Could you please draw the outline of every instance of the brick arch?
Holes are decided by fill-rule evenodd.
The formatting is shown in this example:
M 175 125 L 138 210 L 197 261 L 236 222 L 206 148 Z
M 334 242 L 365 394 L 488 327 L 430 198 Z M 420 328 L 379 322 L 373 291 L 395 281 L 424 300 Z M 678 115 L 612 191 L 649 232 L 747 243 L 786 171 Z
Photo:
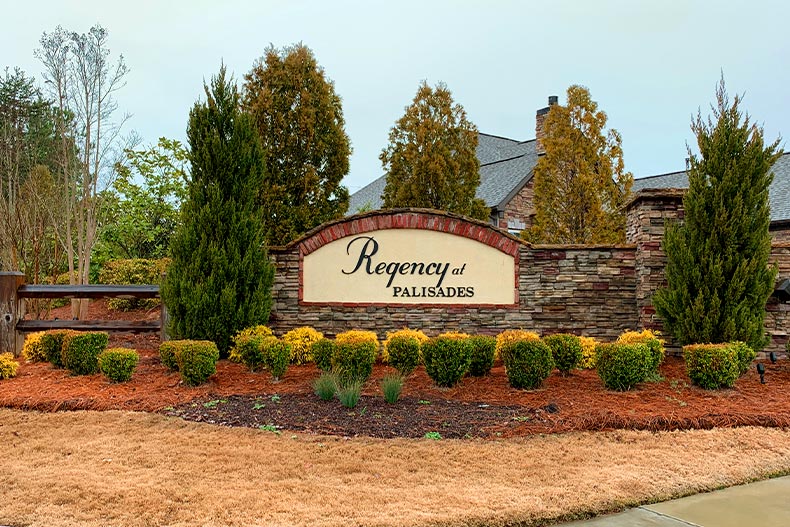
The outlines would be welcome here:
M 528 243 L 485 222 L 451 213 L 429 209 L 396 209 L 378 210 L 354 215 L 323 224 L 290 243 L 284 249 L 298 248 L 299 254 L 303 257 L 334 241 L 348 236 L 388 229 L 417 229 L 437 231 L 464 237 L 487 245 L 516 258 L 518 265 L 519 247 Z

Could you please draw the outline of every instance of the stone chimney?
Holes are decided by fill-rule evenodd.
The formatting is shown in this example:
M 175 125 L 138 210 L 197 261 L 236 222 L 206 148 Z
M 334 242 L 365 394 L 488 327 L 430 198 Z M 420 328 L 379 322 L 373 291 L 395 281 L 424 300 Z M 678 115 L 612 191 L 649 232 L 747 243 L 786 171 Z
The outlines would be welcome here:
M 535 130 L 536 136 L 536 151 L 538 155 L 545 155 L 545 150 L 542 143 L 542 140 L 544 136 L 543 127 L 545 119 L 549 111 L 551 106 L 558 104 L 558 96 L 554 95 L 548 97 L 548 106 L 544 108 L 537 110 L 536 117 L 536 126 Z

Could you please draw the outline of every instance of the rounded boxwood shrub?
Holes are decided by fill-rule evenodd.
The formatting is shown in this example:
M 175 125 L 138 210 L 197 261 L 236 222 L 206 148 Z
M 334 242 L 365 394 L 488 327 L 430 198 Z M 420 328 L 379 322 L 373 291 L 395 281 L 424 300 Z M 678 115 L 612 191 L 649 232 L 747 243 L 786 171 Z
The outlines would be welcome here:
M 583 358 L 581 341 L 577 336 L 569 334 L 555 334 L 544 337 L 544 342 L 548 345 L 551 350 L 553 359 L 557 368 L 563 375 L 567 375 L 572 369 L 576 368 Z
M 729 343 L 735 350 L 739 369 L 739 376 L 741 376 L 747 372 L 751 364 L 757 358 L 757 353 L 746 343 L 740 341 Z
M 267 338 L 276 338 L 274 337 L 266 337 L 255 335 L 245 335 L 235 339 L 234 352 L 237 357 L 237 361 L 245 365 L 253 372 L 266 366 L 266 358 L 261 346 L 263 340 Z
M 182 381 L 186 384 L 192 386 L 196 386 L 203 383 L 216 372 L 216 364 L 219 359 L 219 352 L 216 343 L 209 341 L 183 340 L 181 341 L 173 341 L 176 345 L 176 358 Z
M 340 385 L 345 386 L 357 382 L 364 383 L 371 375 L 377 352 L 377 345 L 369 340 L 357 340 L 359 341 L 340 342 L 336 341 L 332 356 L 331 363 L 333 372 L 337 375 Z
M 381 355 L 382 361 L 386 363 L 389 362 L 389 344 L 394 337 L 411 337 L 416 339 L 420 345 L 428 339 L 427 335 L 423 331 L 406 328 L 401 329 L 393 332 L 388 332 L 385 340 L 382 345 Z
M 159 348 L 160 360 L 163 365 L 172 371 L 176 371 L 179 369 L 177 356 L 177 351 L 179 347 L 179 343 L 184 341 L 165 341 L 160 344 Z
M 47 361 L 57 368 L 63 368 L 62 355 L 63 342 L 66 335 L 72 332 L 65 330 L 52 330 L 44 333 L 40 338 L 40 342 Z
M 311 327 L 300 327 L 285 333 L 282 337 L 282 341 L 289 345 L 291 352 L 290 362 L 296 364 L 302 364 L 313 361 L 312 348 L 313 344 L 322 339 L 323 334 Z
M 98 372 L 98 357 L 106 348 L 109 340 L 107 332 L 68 332 L 63 339 L 62 356 L 62 365 L 75 375 L 89 375 Z
M 101 353 L 98 358 L 98 362 L 99 370 L 110 380 L 114 382 L 125 382 L 130 380 L 139 361 L 139 356 L 135 350 L 124 348 L 110 348 Z
M 250 337 L 264 337 L 273 336 L 271 329 L 264 325 L 257 325 L 242 330 L 238 332 L 231 338 L 232 342 L 228 358 L 232 362 L 243 363 L 242 359 L 238 349 L 238 342 L 249 338 Z
M 289 343 L 272 336 L 273 337 L 265 337 L 259 340 L 258 346 L 261 352 L 265 366 L 268 368 L 275 380 L 279 380 L 286 371 L 293 356 L 293 352 Z
M 314 361 L 319 369 L 324 372 L 330 372 L 332 368 L 332 357 L 334 353 L 335 343 L 331 340 L 324 338 L 312 344 L 312 354 Z
M 500 333 L 496 337 L 496 348 L 495 357 L 502 358 L 502 349 L 509 344 L 521 340 L 530 340 L 539 339 L 539 335 L 537 333 L 520 329 L 513 329 L 511 330 L 506 330 Z
M 468 370 L 471 360 L 471 350 L 468 338 L 438 337 L 427 340 L 422 345 L 423 360 L 427 374 L 438 386 L 451 387 L 455 385 Z
M 696 344 L 683 346 L 683 353 L 688 375 L 693 384 L 705 389 L 715 389 L 732 387 L 739 376 L 739 369 L 738 352 L 735 346 L 728 344 Z
M 404 377 L 410 375 L 418 365 L 420 360 L 420 341 L 415 337 L 407 335 L 398 335 L 388 338 L 387 342 L 388 358 L 389 364 L 397 370 Z
M 500 349 L 501 357 L 504 363 L 509 382 L 512 387 L 520 389 L 533 389 L 539 387 L 544 380 L 548 377 L 555 366 L 551 351 L 548 345 L 536 337 L 532 337 L 519 340 L 512 340 Z
M 653 360 L 650 350 L 646 344 L 614 344 L 599 344 L 596 349 L 597 365 L 597 373 L 607 388 L 619 391 L 629 390 L 638 383 L 643 382 L 651 371 Z
M 648 347 L 650 354 L 649 374 L 654 372 L 657 373 L 660 365 L 664 359 L 665 352 L 663 344 L 663 340 L 659 339 L 656 333 L 646 329 L 640 332 L 634 331 L 629 331 L 625 332 L 618 337 L 616 343 L 621 344 L 643 344 Z
M 473 336 L 469 338 L 470 354 L 470 360 L 469 373 L 474 376 L 483 376 L 489 373 L 493 365 L 495 359 L 496 345 L 496 338 L 488 336 Z
M 15 377 L 18 371 L 19 363 L 15 361 L 12 353 L 4 353 L 0 355 L 0 380 L 9 379 Z

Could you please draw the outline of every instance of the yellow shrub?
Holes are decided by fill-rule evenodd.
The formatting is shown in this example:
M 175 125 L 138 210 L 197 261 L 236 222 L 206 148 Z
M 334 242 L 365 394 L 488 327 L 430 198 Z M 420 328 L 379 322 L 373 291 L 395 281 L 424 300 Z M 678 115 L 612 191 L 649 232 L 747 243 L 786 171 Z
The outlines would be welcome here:
M 466 339 L 470 337 L 470 335 L 468 334 L 463 332 L 449 331 L 438 335 L 438 337 L 456 339 Z
M 377 353 L 379 346 L 378 335 L 374 331 L 358 330 L 351 330 L 337 334 L 334 341 L 339 344 L 355 344 L 370 343 L 374 344 Z
M 496 340 L 496 358 L 500 357 L 502 348 L 511 343 L 522 340 L 541 340 L 537 333 L 520 329 L 516 329 L 514 330 L 506 330 L 497 335 Z
M 22 355 L 24 359 L 33 362 L 46 362 L 48 359 L 43 345 L 40 338 L 46 333 L 44 332 L 35 332 L 27 335 L 25 339 L 22 351 Z
M 237 348 L 238 342 L 252 336 L 258 336 L 262 337 L 273 336 L 271 329 L 263 325 L 259 325 L 241 330 L 232 338 L 233 344 L 230 350 L 228 360 L 239 363 L 242 362 L 240 353 Z
M 597 366 L 596 347 L 598 343 L 595 338 L 581 336 L 583 337 L 579 337 L 582 347 L 582 360 L 579 366 L 582 369 L 593 369 Z
M 14 359 L 13 354 L 9 353 L 0 354 L 0 380 L 9 379 L 16 376 L 19 365 Z
M 323 334 L 311 327 L 300 327 L 286 333 L 282 336 L 282 340 L 290 345 L 291 351 L 290 358 L 290 362 L 296 364 L 302 364 L 313 361 L 312 350 L 313 344 L 323 338 Z
M 650 367 L 652 371 L 657 371 L 658 367 L 665 357 L 664 340 L 659 338 L 659 333 L 650 331 L 646 329 L 640 332 L 634 331 L 626 331 L 617 338 L 617 343 L 622 344 L 644 344 L 648 346 L 651 356 L 651 362 Z
M 414 330 L 407 328 L 403 328 L 399 330 L 387 333 L 387 337 L 383 343 L 383 347 L 381 353 L 382 362 L 389 362 L 389 356 L 388 347 L 390 340 L 394 337 L 409 337 L 414 338 L 421 344 L 429 338 L 420 330 Z

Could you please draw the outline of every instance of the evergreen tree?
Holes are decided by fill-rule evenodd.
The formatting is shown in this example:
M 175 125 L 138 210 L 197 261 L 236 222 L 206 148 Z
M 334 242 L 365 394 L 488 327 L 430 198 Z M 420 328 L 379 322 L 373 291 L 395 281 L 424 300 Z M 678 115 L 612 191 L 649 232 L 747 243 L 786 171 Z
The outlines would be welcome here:
M 182 222 L 171 243 L 172 261 L 161 293 L 171 315 L 170 332 L 174 338 L 204 339 L 214 341 L 223 354 L 227 353 L 233 335 L 241 329 L 266 322 L 270 313 L 273 270 L 263 243 L 263 226 L 257 203 L 257 196 L 265 178 L 264 154 L 250 116 L 240 112 L 240 97 L 232 79 L 227 79 L 224 65 L 209 86 L 205 86 L 206 102 L 197 102 L 191 109 L 187 133 L 190 148 L 191 178 L 188 188 L 188 197 L 182 208 Z
M 704 122 L 699 112 L 692 126 L 700 152 L 699 158 L 690 152 L 689 189 L 684 198 L 684 223 L 668 225 L 664 239 L 664 247 L 668 260 L 666 271 L 668 286 L 656 292 L 652 300 L 667 329 L 680 344 L 743 341 L 759 351 L 766 343 L 764 326 L 765 306 L 774 286 L 776 269 L 768 266 L 771 247 L 768 190 L 774 175 L 769 170 L 781 154 L 778 141 L 765 146 L 762 128 L 750 123 L 748 115 L 743 118 L 740 109 L 741 98 L 736 95 L 731 105 L 722 79 L 717 88 L 717 105 L 713 109 L 714 122 L 710 117 Z
M 467 120 L 466 113 L 462 106 L 454 103 L 451 93 L 444 83 L 439 83 L 434 90 L 423 80 L 411 105 L 407 106 L 404 114 L 390 131 L 390 144 L 382 152 L 380 156 L 386 175 L 386 185 L 382 196 L 385 208 L 408 207 L 421 207 L 449 211 L 486 220 L 489 215 L 489 209 L 481 199 L 474 197 L 480 181 L 477 153 L 478 133 L 476 126 Z
M 349 192 L 340 182 L 349 170 L 350 142 L 346 133 L 340 98 L 310 49 L 301 44 L 279 50 L 270 45 L 245 78 L 244 108 L 253 115 L 267 156 L 268 181 L 262 189 L 262 208 L 266 213 L 264 219 L 267 238 L 270 245 L 283 245 L 322 223 L 342 217 L 348 208 Z
M 567 89 L 567 106 L 552 105 L 544 122 L 542 143 L 546 154 L 539 158 L 534 174 L 535 209 L 536 213 L 532 227 L 521 235 L 526 239 L 535 243 L 598 244 L 624 243 L 625 239 L 625 214 L 624 205 L 633 182 L 632 174 L 624 170 L 620 133 L 613 129 L 604 134 L 607 116 L 590 97 L 589 89 L 574 84 Z

